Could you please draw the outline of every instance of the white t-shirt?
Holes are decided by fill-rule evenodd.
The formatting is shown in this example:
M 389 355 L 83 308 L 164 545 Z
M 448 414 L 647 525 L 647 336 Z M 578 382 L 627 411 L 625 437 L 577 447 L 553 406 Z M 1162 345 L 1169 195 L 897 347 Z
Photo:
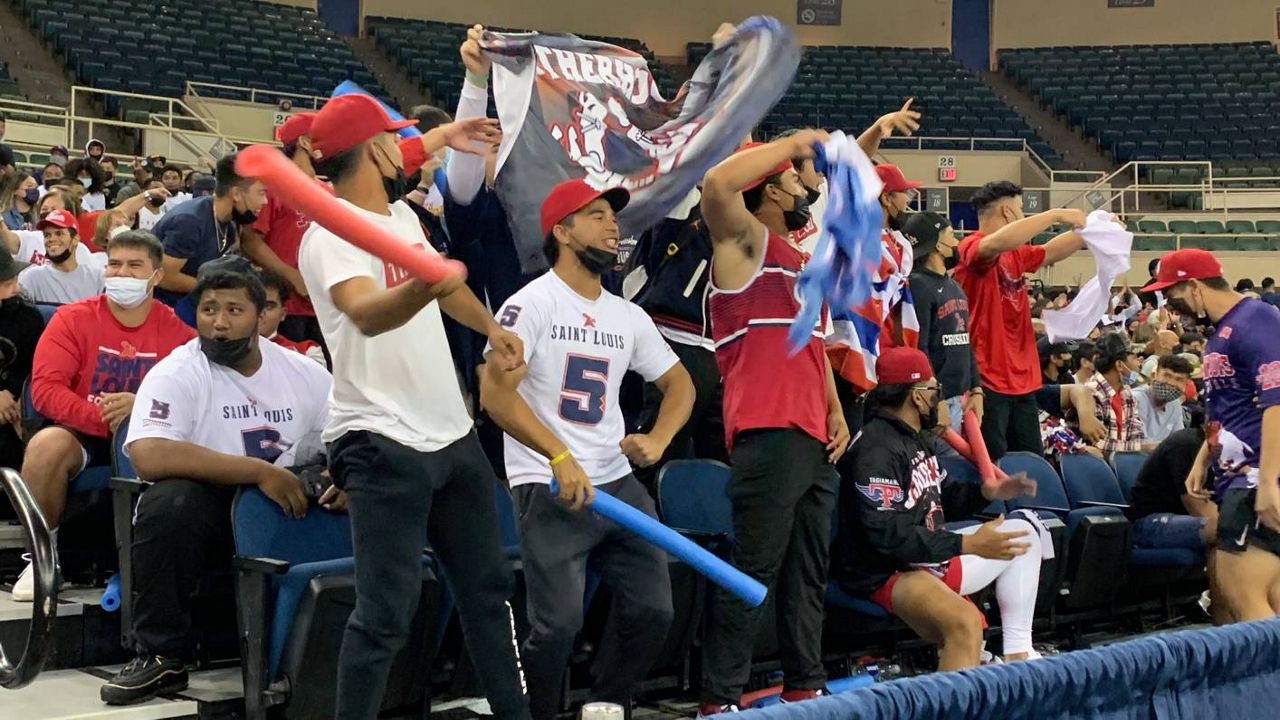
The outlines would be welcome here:
M 137 392 L 125 447 L 142 438 L 160 438 L 193 443 L 221 453 L 256 457 L 280 466 L 308 464 L 317 458 L 297 456 L 300 448 L 319 449 L 317 439 L 327 419 L 327 396 L 333 381 L 327 371 L 302 355 L 259 338 L 259 348 L 264 362 L 257 372 L 248 377 L 222 365 L 210 362 L 200 349 L 198 337 L 171 352 L 147 373 Z
M 17 261 L 29 263 L 33 265 L 43 265 L 46 261 L 43 232 L 32 230 L 28 231 L 13 231 L 20 241 L 18 252 L 11 256 Z M 77 245 L 75 252 L 76 262 L 82 265 L 94 264 L 104 268 L 106 264 L 106 258 L 105 253 L 92 253 L 84 243 L 80 241 Z
M 82 209 L 87 212 L 98 211 L 102 211 L 106 209 L 106 202 L 105 195 L 100 192 L 95 193 L 87 193 L 82 197 L 81 204 Z
M 161 208 L 166 212 L 170 211 L 184 203 L 193 199 L 193 197 L 190 193 L 184 192 L 179 192 L 169 197 Z
M 642 308 L 604 290 L 594 302 L 574 291 L 551 270 L 513 294 L 495 316 L 501 325 L 521 337 L 528 369 L 517 391 L 540 421 L 569 448 L 595 486 L 618 480 L 632 471 L 619 446 L 626 430 L 619 406 L 619 390 L 626 370 L 633 370 L 651 383 L 680 361 Z M 510 484 L 549 483 L 553 475 L 546 458 L 507 435 L 504 439 L 505 464 Z
M 438 302 L 430 303 L 402 326 L 371 338 L 363 335 L 353 321 L 335 307 L 329 289 L 354 277 L 370 277 L 379 291 L 411 280 L 408 272 L 360 249 L 314 223 L 303 236 L 299 254 L 299 267 L 330 350 L 334 373 L 330 420 L 323 437 L 327 443 L 350 431 L 365 430 L 423 452 L 435 452 L 467 435 L 474 424 L 466 409 L 456 376 Z M 354 212 L 389 231 L 396 238 L 424 253 L 435 255 L 413 211 L 402 201 L 390 206 L 390 215 L 375 214 L 340 200 Z
M 70 271 L 63 271 L 58 269 L 51 263 L 25 268 L 18 276 L 19 286 L 28 292 L 36 302 L 63 304 L 102 294 L 104 285 L 103 268 L 94 262 L 81 263 L 77 262 L 77 269 Z
M 138 228 L 141 230 L 151 231 L 154 227 L 164 215 L 164 208 L 155 211 L 151 206 L 144 204 L 137 214 L 138 222 Z

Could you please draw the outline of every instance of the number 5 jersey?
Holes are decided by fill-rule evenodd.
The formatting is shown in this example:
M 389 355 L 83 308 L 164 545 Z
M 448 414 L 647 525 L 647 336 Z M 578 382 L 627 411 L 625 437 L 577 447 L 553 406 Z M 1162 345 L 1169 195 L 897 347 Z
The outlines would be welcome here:
M 646 313 L 639 306 L 603 290 L 595 300 L 586 299 L 572 289 L 552 270 L 539 277 L 511 296 L 496 315 L 500 325 L 522 338 L 528 371 L 517 390 L 539 420 L 570 449 L 595 486 L 618 480 L 632 471 L 619 446 L 626 429 L 618 401 L 623 375 L 631 369 L 652 383 L 679 361 Z M 549 483 L 552 475 L 547 459 L 508 436 L 504 436 L 505 465 L 510 484 Z

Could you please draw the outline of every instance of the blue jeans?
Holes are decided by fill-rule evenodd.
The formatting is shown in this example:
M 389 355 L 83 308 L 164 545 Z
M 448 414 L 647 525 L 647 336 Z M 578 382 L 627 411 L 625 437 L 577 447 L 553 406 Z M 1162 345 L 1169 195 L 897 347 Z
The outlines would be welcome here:
M 1207 520 L 1202 517 L 1169 513 L 1156 513 L 1139 519 L 1133 526 L 1133 538 L 1135 546 L 1147 548 L 1182 548 L 1196 550 L 1201 550 L 1207 548 L 1202 534 Z
M 944 400 L 949 416 L 949 427 L 957 432 L 962 432 L 962 426 L 964 411 L 964 395 L 953 396 Z

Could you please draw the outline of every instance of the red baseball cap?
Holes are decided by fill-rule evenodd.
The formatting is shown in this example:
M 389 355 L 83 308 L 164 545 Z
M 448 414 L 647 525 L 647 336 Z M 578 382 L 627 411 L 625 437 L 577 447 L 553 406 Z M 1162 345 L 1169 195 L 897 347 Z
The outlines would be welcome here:
M 1175 251 L 1165 256 L 1158 262 L 1156 280 L 1141 288 L 1142 293 L 1161 290 L 1186 280 L 1215 278 L 1224 276 L 1221 265 L 1211 253 L 1205 250 L 1188 248 Z
M 76 217 L 70 212 L 63 209 L 49 211 L 39 220 L 36 226 L 37 230 L 42 230 L 48 227 L 55 227 L 67 229 L 78 229 L 78 223 Z
M 296 142 L 298 138 L 304 135 L 309 135 L 316 116 L 315 112 L 291 114 L 283 124 L 277 127 L 275 134 L 276 140 L 286 145 Z
M 883 185 L 882 193 L 897 192 L 903 192 L 921 187 L 924 183 L 920 181 L 907 181 L 898 166 L 891 164 L 882 164 L 875 167 L 876 172 Z
M 580 210 L 593 201 L 602 197 L 606 199 L 615 213 L 620 211 L 629 203 L 629 192 L 624 188 L 618 186 L 601 189 L 596 188 L 582 178 L 563 181 L 556 185 L 542 202 L 540 215 L 542 236 L 547 238 L 554 226 L 566 217 Z
M 928 380 L 934 376 L 928 357 L 921 351 L 913 347 L 902 346 L 883 349 L 876 361 L 877 382 L 883 385 L 913 384 Z
M 792 162 L 788 159 L 780 162 L 775 166 L 763 175 L 741 188 L 741 192 L 746 192 L 758 186 L 770 177 L 793 167 Z M 746 144 L 737 149 L 734 154 L 766 145 L 767 143 L 757 141 Z
M 369 96 L 357 93 L 339 96 L 327 102 L 314 118 L 309 132 L 312 142 L 312 157 L 316 160 L 324 160 L 351 148 L 383 132 L 393 132 L 416 124 L 415 120 L 392 121 L 378 101 Z

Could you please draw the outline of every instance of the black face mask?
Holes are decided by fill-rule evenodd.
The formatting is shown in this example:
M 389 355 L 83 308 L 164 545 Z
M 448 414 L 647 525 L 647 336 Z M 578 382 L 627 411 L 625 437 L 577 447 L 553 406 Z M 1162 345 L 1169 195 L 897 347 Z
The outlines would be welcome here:
M 202 351 L 211 362 L 225 366 L 232 367 L 247 357 L 251 351 L 253 344 L 257 338 L 255 333 L 244 338 L 236 339 L 216 339 L 200 336 L 200 347 Z
M 403 169 L 397 168 L 395 177 L 382 177 L 383 186 L 389 203 L 394 203 L 401 199 L 407 192 L 408 184 Z
M 809 222 L 811 218 L 808 196 L 793 196 L 794 204 L 792 210 L 784 210 L 784 223 L 787 229 L 793 232 L 803 229 Z
M 1187 320 L 1198 323 L 1202 320 L 1199 316 L 1185 299 L 1181 298 L 1166 298 L 1167 305 L 1174 311 Z
M 817 202 L 821 197 L 821 192 L 816 189 L 806 187 L 806 196 L 807 204 L 811 205 Z
M 587 247 L 582 249 L 573 251 L 583 267 L 593 274 L 600 275 L 616 266 L 618 261 L 618 253 L 595 247 Z
M 943 262 L 945 270 L 951 270 L 957 267 L 959 259 L 957 250 L 953 248 L 952 255 L 943 258 Z
M 158 208 L 163 207 L 167 200 L 164 196 L 156 195 L 151 197 L 147 202 L 147 204 L 153 207 Z
M 54 264 L 62 264 L 72 257 L 72 253 L 71 249 L 67 249 L 57 255 L 46 255 L 47 260 Z
M 921 433 L 932 433 L 933 429 L 938 425 L 940 398 L 936 392 L 934 398 L 930 404 L 930 408 L 927 414 L 921 414 Z
M 245 226 L 253 224 L 259 215 L 254 212 L 246 210 L 242 211 L 233 207 L 231 218 L 234 223 L 238 226 Z
M 901 212 L 897 214 L 888 216 L 888 227 L 892 230 L 901 231 L 905 224 L 907 213 L 905 212 Z

